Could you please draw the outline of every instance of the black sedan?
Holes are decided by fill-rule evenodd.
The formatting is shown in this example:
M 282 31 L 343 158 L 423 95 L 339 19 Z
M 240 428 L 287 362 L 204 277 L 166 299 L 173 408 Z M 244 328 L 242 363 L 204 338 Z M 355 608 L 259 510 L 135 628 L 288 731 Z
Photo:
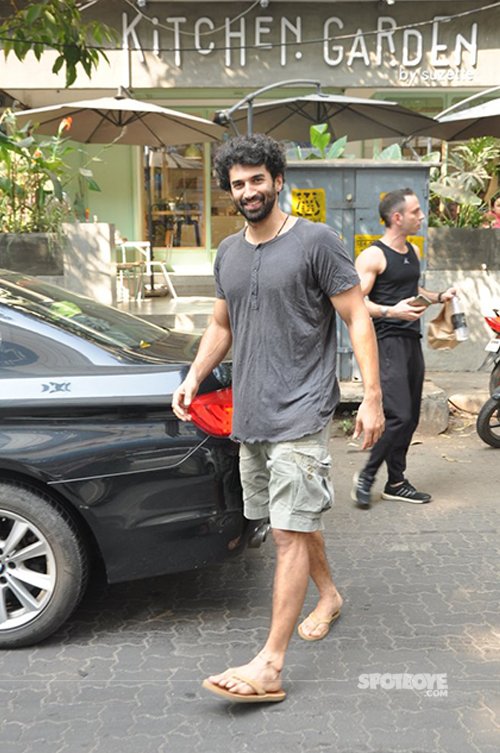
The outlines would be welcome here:
M 262 539 L 266 522 L 248 522 L 243 517 L 237 446 L 227 438 L 231 419 L 231 364 L 221 364 L 205 382 L 193 406 L 194 424 L 179 423 L 170 406 L 172 394 L 185 374 L 197 348 L 198 337 L 164 329 L 28 276 L 0 271 L 0 649 L 31 645 L 50 635 L 68 618 L 84 593 L 90 566 L 100 557 L 110 583 L 197 568 L 221 560 Z

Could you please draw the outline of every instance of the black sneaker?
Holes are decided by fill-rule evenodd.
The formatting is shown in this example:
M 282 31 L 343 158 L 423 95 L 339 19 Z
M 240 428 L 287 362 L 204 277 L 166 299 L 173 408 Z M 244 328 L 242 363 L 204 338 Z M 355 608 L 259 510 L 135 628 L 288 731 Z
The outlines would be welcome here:
M 382 499 L 393 500 L 399 500 L 417 504 L 422 504 L 430 502 L 432 498 L 430 494 L 423 492 L 418 492 L 409 481 L 405 479 L 401 485 L 397 486 L 392 486 L 386 485 L 382 494 Z
M 366 478 L 362 473 L 356 472 L 353 478 L 353 485 L 351 491 L 351 497 L 355 502 L 357 507 L 364 509 L 369 509 L 371 505 L 371 489 L 373 482 Z

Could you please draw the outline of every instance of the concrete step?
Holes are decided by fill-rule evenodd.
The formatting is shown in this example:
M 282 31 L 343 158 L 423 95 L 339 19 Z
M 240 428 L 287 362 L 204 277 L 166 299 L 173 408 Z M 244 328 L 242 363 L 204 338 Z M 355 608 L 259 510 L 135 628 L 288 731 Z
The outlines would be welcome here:
M 215 284 L 213 275 L 185 275 L 177 273 L 170 273 L 169 275 L 176 292 L 179 297 L 206 297 L 215 296 Z
M 449 421 L 449 409 L 447 393 L 428 379 L 424 380 L 420 421 L 417 430 L 418 434 L 431 435 L 437 435 L 447 430 Z M 336 416 L 336 423 L 343 422 L 343 433 L 349 433 L 349 413 L 351 416 L 359 406 L 363 397 L 363 389 L 361 381 L 340 381 L 341 401 Z
M 489 390 L 476 390 L 472 393 L 457 392 L 452 394 L 448 398 L 451 408 L 461 412 L 468 413 L 476 416 L 490 396 Z
M 156 298 L 149 298 L 139 301 L 129 301 L 117 304 L 119 309 L 143 318 L 158 326 L 190 332 L 203 333 L 209 322 L 213 309 L 214 297 L 193 296 L 173 298 L 168 297 Z

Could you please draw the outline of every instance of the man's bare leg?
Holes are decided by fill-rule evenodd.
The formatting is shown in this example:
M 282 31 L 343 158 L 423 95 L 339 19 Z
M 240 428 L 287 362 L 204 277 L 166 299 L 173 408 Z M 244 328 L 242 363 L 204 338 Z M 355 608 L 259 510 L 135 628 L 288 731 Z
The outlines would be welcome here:
M 343 601 L 333 581 L 325 550 L 323 535 L 319 532 L 310 533 L 307 540 L 308 546 L 310 575 L 319 592 L 319 600 L 314 610 L 315 620 L 307 618 L 301 623 L 301 631 L 307 636 L 314 638 L 320 638 L 327 634 L 329 629 L 328 622 L 333 615 L 341 609 Z
M 211 683 L 221 686 L 236 694 L 250 694 L 255 692 L 249 685 L 235 678 L 234 673 L 240 674 L 256 681 L 268 692 L 281 690 L 281 675 L 286 651 L 304 602 L 309 576 L 309 549 L 308 540 L 313 534 L 273 529 L 273 536 L 276 547 L 276 565 L 274 578 L 272 616 L 269 635 L 263 648 L 252 661 L 247 664 L 208 678 Z

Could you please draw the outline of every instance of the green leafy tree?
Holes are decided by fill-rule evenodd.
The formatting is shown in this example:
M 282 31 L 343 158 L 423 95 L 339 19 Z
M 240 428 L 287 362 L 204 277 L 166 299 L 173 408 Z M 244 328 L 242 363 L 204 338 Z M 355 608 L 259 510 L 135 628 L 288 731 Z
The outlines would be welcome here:
M 55 50 L 58 54 L 52 69 L 53 73 L 58 73 L 64 66 L 67 87 L 72 85 L 76 79 L 78 66 L 82 67 L 86 74 L 90 77 L 93 69 L 97 68 L 100 59 L 108 60 L 104 50 L 100 48 L 107 43 L 115 43 L 117 39 L 116 31 L 97 21 L 84 22 L 76 0 L 40 0 L 36 2 L 22 3 L 19 9 L 16 0 L 4 1 L 1 8 L 9 8 L 11 12 L 4 16 L 0 9 L 0 44 L 7 56 L 12 52 L 20 61 L 24 60 L 29 51 L 33 52 L 37 60 L 41 59 L 43 52 L 47 49 Z
M 466 143 L 458 145 L 449 150 L 447 165 L 447 174 L 431 181 L 431 209 L 430 224 L 435 225 L 445 225 L 459 227 L 480 227 L 484 222 L 486 207 L 484 203 L 484 197 L 491 179 L 496 172 L 500 154 L 500 141 L 491 137 L 471 139 Z

